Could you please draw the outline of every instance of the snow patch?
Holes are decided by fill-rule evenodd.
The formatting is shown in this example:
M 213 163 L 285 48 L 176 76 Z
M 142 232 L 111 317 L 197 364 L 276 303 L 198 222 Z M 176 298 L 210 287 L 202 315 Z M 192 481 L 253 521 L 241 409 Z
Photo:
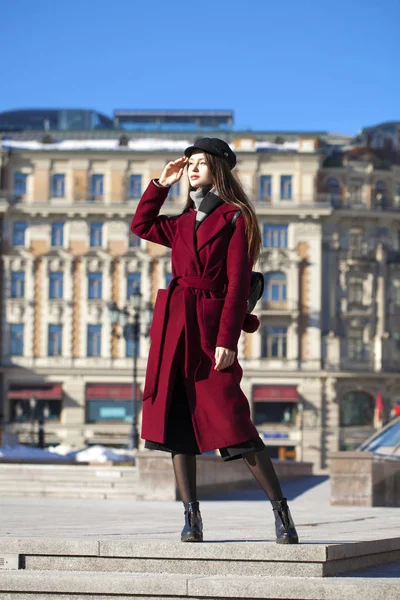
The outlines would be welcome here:
M 124 449 L 114 448 L 109 448 L 99 445 L 73 450 L 72 447 L 65 444 L 61 444 L 56 446 L 51 446 L 46 449 L 35 448 L 34 446 L 18 445 L 12 446 L 6 446 L 0 447 L 0 457 L 5 458 L 25 460 L 31 459 L 44 461 L 49 460 L 59 460 L 60 462 L 64 460 L 80 462 L 96 462 L 119 461 L 117 462 L 131 461 L 134 456 L 135 452 Z

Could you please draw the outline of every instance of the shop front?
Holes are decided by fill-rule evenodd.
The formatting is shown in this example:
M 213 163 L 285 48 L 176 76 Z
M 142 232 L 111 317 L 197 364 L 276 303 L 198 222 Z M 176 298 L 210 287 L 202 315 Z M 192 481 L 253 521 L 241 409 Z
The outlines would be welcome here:
M 253 419 L 260 435 L 269 449 L 270 457 L 282 460 L 299 460 L 301 456 L 300 446 L 302 441 L 300 405 L 297 386 L 259 385 L 255 385 L 252 392 L 253 410 Z

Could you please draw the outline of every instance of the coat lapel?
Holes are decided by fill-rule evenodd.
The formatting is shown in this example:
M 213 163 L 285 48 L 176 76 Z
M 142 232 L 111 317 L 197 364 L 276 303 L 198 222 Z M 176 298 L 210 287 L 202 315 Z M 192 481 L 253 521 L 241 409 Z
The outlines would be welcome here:
M 200 225 L 196 233 L 197 237 L 197 251 L 201 250 L 205 245 L 211 242 L 214 238 L 227 223 L 227 214 L 236 208 L 224 202 L 223 204 L 219 206 L 209 215 L 206 218 Z
M 225 202 L 219 206 L 209 215 L 208 215 L 195 232 L 195 225 L 196 211 L 191 207 L 185 217 L 180 219 L 179 226 L 179 231 L 180 237 L 190 254 L 197 258 L 197 253 L 217 235 L 223 227 L 227 225 L 228 221 L 228 214 L 238 209 L 234 206 Z

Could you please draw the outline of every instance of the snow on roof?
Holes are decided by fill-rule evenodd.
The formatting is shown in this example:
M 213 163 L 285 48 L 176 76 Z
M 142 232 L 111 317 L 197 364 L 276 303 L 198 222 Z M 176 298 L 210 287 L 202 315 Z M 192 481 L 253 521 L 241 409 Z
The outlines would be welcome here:
M 129 140 L 126 146 L 120 144 L 118 139 L 104 139 L 98 140 L 94 139 L 80 140 L 62 140 L 51 143 L 46 143 L 30 140 L 28 141 L 4 139 L 0 141 L 2 148 L 7 149 L 29 150 L 36 151 L 105 151 L 109 150 L 118 151 L 125 151 L 128 149 L 134 151 L 159 151 L 182 152 L 193 143 L 187 140 L 172 140 L 157 138 L 144 138 Z M 252 145 L 240 147 L 239 151 L 263 151 L 267 150 L 274 151 L 297 151 L 299 148 L 299 141 L 285 142 L 279 144 L 266 141 L 255 142 Z
M 89 140 L 63 140 L 53 143 L 45 143 L 34 141 L 2 140 L 1 144 L 3 148 L 10 149 L 52 151 L 69 151 L 74 150 L 78 151 L 87 150 L 124 150 L 128 149 L 138 151 L 182 151 L 191 144 L 186 140 L 178 140 L 148 139 L 144 138 L 129 141 L 127 146 L 119 146 L 119 139 Z
M 256 142 L 255 146 L 257 150 L 270 150 L 293 151 L 297 151 L 300 145 L 298 141 L 290 142 L 284 142 L 281 144 L 265 141 L 260 142 Z

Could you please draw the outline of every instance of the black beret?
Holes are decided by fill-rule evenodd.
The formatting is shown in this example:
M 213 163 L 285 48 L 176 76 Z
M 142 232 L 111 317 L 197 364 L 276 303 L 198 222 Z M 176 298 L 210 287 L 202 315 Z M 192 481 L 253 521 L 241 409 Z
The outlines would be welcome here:
M 236 162 L 236 156 L 229 146 L 225 141 L 218 138 L 206 138 L 208 137 L 197 140 L 192 146 L 186 148 L 185 153 L 184 151 L 185 156 L 190 157 L 192 153 L 196 150 L 201 150 L 205 152 L 225 159 L 228 163 L 231 169 L 235 168 Z

